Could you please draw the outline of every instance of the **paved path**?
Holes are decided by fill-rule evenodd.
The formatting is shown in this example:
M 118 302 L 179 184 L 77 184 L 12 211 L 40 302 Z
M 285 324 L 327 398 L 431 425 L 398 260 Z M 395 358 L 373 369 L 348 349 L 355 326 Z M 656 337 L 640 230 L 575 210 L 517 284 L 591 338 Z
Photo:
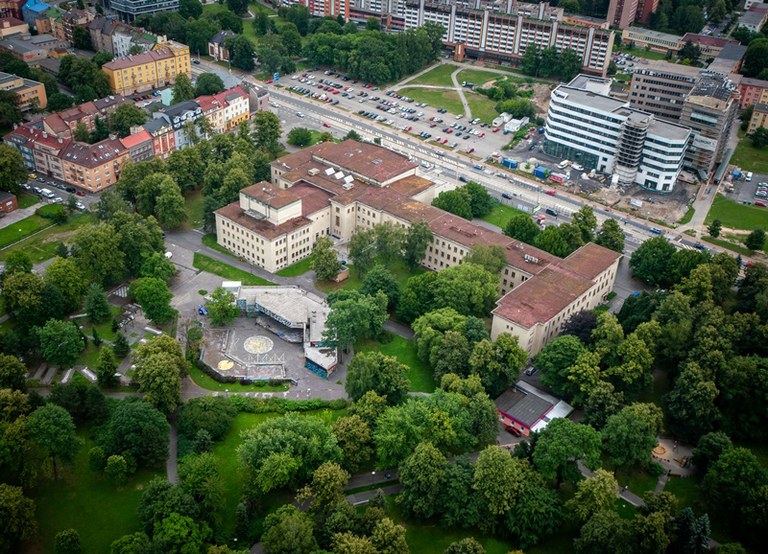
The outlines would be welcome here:
M 451 79 L 454 85 L 454 88 L 458 95 L 463 105 L 466 118 L 468 120 L 472 119 L 472 115 L 470 107 L 467 100 L 462 86 L 458 82 L 457 75 L 464 67 L 458 67 L 455 71 L 451 73 Z

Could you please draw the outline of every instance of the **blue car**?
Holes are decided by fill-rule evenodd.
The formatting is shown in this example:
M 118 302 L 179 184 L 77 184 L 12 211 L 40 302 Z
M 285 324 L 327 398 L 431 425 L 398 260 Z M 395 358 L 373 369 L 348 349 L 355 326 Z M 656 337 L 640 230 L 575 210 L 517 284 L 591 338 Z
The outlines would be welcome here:
M 198 314 L 203 316 L 207 316 L 208 315 L 208 311 L 206 307 L 204 305 L 200 305 L 198 308 Z

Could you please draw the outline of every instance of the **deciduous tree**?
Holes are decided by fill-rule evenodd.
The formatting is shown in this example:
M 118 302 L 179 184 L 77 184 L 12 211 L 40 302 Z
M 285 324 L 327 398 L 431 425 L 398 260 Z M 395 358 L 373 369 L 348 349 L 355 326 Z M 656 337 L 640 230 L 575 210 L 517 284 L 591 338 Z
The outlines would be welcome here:
M 170 301 L 174 295 L 168 290 L 167 284 L 163 280 L 155 278 L 148 277 L 138 279 L 132 283 L 129 288 L 129 293 L 141 306 L 147 317 L 158 324 L 168 323 L 175 315 L 177 311 L 170 306 Z
M 77 264 L 88 280 L 106 285 L 114 284 L 125 275 L 125 257 L 120 247 L 120 238 L 111 225 L 103 223 L 82 228 L 73 236 L 73 256 Z
M 114 387 L 119 383 L 119 379 L 116 374 L 118 363 L 112 348 L 108 346 L 103 346 L 99 352 L 99 356 L 96 368 L 96 373 L 98 384 L 102 387 L 109 388 Z
M 309 129 L 304 128 L 300 127 L 293 127 L 289 132 L 287 136 L 287 142 L 293 146 L 304 147 L 309 146 L 312 140 L 312 135 Z
M 493 517 L 503 516 L 514 506 L 522 492 L 524 484 L 526 462 L 511 457 L 508 451 L 500 449 L 496 446 L 489 446 L 481 452 L 475 465 L 474 488 L 481 500 L 483 511 Z
M 145 398 L 165 414 L 173 413 L 181 401 L 181 376 L 186 373 L 186 361 L 177 341 L 166 335 L 162 335 L 153 339 L 137 348 L 134 355 L 135 377 L 139 384 L 139 389 L 145 393 Z
M 318 545 L 314 535 L 314 524 L 309 515 L 290 505 L 285 505 L 266 517 L 264 524 L 264 533 L 262 537 L 262 543 L 265 554 L 297 554 L 301 552 L 312 552 L 318 549 Z
M 568 510 L 578 522 L 584 523 L 598 513 L 612 510 L 618 497 L 618 483 L 611 473 L 603 469 L 597 469 L 594 476 L 578 482 L 576 492 L 572 499 L 565 505 Z
M 211 95 L 216 94 L 225 90 L 224 84 L 220 76 L 214 73 L 203 73 L 197 77 L 195 85 L 195 92 L 196 96 Z
M 311 267 L 315 272 L 318 280 L 325 281 L 334 279 L 343 268 L 337 253 L 333 248 L 333 244 L 330 238 L 324 236 L 317 239 L 312 249 L 311 258 Z
M 209 318 L 212 324 L 216 326 L 228 325 L 231 322 L 239 315 L 240 310 L 235 303 L 235 297 L 233 293 L 221 287 L 217 287 L 211 294 L 210 298 L 206 303 Z
M 562 335 L 547 344 L 533 360 L 534 367 L 542 372 L 542 382 L 560 396 L 569 396 L 573 395 L 571 383 L 568 379 L 569 370 L 576 362 L 579 356 L 587 351 L 586 346 L 574 335 Z
M 40 350 L 42 357 L 51 363 L 64 367 L 71 367 L 77 359 L 84 347 L 82 334 L 72 322 L 50 319 L 43 327 L 38 330 L 38 337 L 40 345 Z
M 352 472 L 358 471 L 373 455 L 372 436 L 371 430 L 368 424 L 358 415 L 353 415 L 339 418 L 333 423 L 332 429 L 343 452 L 343 464 L 346 469 Z
M 0 550 L 7 552 L 18 551 L 21 542 L 33 538 L 37 531 L 37 526 L 35 513 L 36 509 L 34 501 L 24 496 L 23 488 L 0 482 L 0 520 Z
M 360 291 L 363 294 L 373 296 L 380 291 L 386 295 L 388 300 L 388 308 L 394 308 L 397 304 L 400 293 L 399 286 L 392 272 L 382 265 L 377 265 L 367 273 L 363 279 Z
M 656 237 L 644 241 L 640 247 L 632 253 L 629 264 L 635 276 L 644 281 L 652 285 L 662 286 L 666 284 L 669 273 L 669 266 L 672 256 L 676 252 L 676 248 L 663 237 Z
M 0 353 L 0 389 L 7 389 L 24 392 L 26 391 L 26 381 L 27 369 L 21 361 L 15 356 Z
M 480 244 L 473 247 L 463 261 L 463 263 L 472 263 L 480 266 L 490 273 L 495 275 L 499 275 L 501 271 L 507 264 L 506 255 L 504 249 L 498 245 L 484 245 Z
M 658 444 L 657 436 L 661 429 L 662 421 L 662 413 L 659 407 L 652 404 L 634 403 L 609 417 L 602 431 L 603 443 L 603 448 L 612 463 L 617 466 L 626 468 L 634 466 L 643 466 L 649 463 L 652 449 Z
M 357 400 L 369 391 L 373 391 L 382 396 L 386 396 L 389 404 L 398 404 L 405 399 L 410 384 L 406 376 L 407 366 L 399 363 L 395 357 L 386 356 L 378 352 L 361 352 L 356 354 L 348 366 L 347 379 L 345 385 L 345 390 L 353 400 Z
M 172 103 L 176 104 L 185 101 L 195 99 L 195 90 L 188 77 L 184 74 L 178 74 L 176 77 L 173 87 L 173 94 Z
M 594 469 L 599 466 L 600 448 L 600 434 L 589 425 L 579 424 L 567 419 L 562 418 L 553 420 L 541 433 L 537 441 L 533 456 L 534 463 L 545 478 L 557 480 L 558 488 L 563 480 L 574 481 L 579 478 L 580 473 L 576 463 L 581 462 L 590 469 Z
M 420 519 L 427 519 L 438 513 L 441 509 L 439 502 L 444 484 L 445 471 L 448 464 L 444 455 L 430 442 L 421 442 L 406 460 L 400 469 L 400 481 L 403 488 L 401 496 L 404 508 L 410 514 Z
M 461 314 L 482 317 L 487 315 L 493 307 L 498 295 L 498 277 L 490 273 L 480 266 L 468 263 L 446 268 L 438 273 L 438 277 L 434 289 L 435 305 L 440 308 L 451 307 Z
M 80 446 L 80 442 L 76 435 L 76 429 L 71 416 L 65 409 L 53 404 L 46 404 L 30 414 L 27 424 L 29 435 L 36 445 L 50 457 L 53 466 L 54 478 L 58 479 L 57 462 L 61 461 L 66 463 L 72 461 Z
M 404 249 L 404 255 L 409 268 L 413 269 L 419 266 L 425 255 L 428 245 L 432 242 L 433 234 L 426 221 L 422 220 L 412 224 L 409 228 L 406 234 Z
M 608 218 L 602 225 L 595 239 L 595 242 L 600 245 L 620 253 L 624 251 L 625 236 L 618 223 L 614 218 Z

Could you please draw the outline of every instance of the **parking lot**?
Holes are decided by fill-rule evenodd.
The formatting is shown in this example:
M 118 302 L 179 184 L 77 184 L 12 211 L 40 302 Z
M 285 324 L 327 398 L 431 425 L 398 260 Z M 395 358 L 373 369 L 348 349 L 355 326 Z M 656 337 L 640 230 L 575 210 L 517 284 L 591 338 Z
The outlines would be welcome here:
M 290 85 L 284 85 L 292 92 L 326 104 L 337 106 L 383 125 L 411 134 L 420 139 L 449 150 L 473 153 L 480 157 L 485 157 L 496 151 L 500 151 L 510 140 L 512 135 L 504 135 L 502 131 L 476 119 L 467 122 L 463 114 L 452 114 L 442 107 L 419 103 L 398 93 L 353 80 L 329 70 L 316 72 L 300 72 L 289 77 Z
M 734 190 L 729 190 L 729 186 L 725 188 L 726 196 L 731 199 L 747 205 L 753 205 L 761 207 L 768 207 L 768 175 L 760 174 L 742 173 L 739 179 L 734 179 L 732 183 Z
M 85 211 L 89 208 L 85 199 L 85 192 L 69 185 L 57 182 L 52 179 L 41 177 L 31 172 L 28 182 L 21 185 L 22 189 L 35 194 L 44 202 L 55 204 L 67 204 L 69 195 L 75 195 L 78 197 L 75 205 L 78 210 Z

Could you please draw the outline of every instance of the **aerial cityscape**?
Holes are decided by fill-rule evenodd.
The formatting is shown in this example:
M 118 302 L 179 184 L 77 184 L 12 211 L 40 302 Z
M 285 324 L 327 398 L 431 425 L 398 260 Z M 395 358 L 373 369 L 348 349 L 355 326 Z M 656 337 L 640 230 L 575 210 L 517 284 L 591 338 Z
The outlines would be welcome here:
M 768 518 L 768 2 L 735 0 L 0 0 L 0 553 L 49 554 L 742 554 L 762 552 Z

